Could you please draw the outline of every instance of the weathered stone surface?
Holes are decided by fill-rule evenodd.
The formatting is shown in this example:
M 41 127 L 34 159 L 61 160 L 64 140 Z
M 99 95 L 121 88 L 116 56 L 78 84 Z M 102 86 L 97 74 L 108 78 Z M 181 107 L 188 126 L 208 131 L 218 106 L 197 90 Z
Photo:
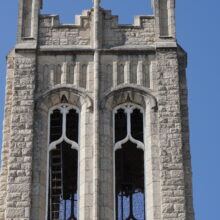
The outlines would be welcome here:
M 33 5 L 28 1 L 24 1 L 25 5 L 20 4 L 19 15 L 19 22 L 17 43 L 14 50 L 9 54 L 7 61 L 8 66 L 6 92 L 2 155 L 2 163 L 0 179 L 0 220 L 38 220 L 47 219 L 48 171 L 48 115 L 51 108 L 60 104 L 64 96 L 66 101 L 80 110 L 79 187 L 78 220 L 113 220 L 115 216 L 114 191 L 113 110 L 118 106 L 125 103 L 133 103 L 142 107 L 144 112 L 145 135 L 144 140 L 145 164 L 146 218 L 150 220 L 194 220 L 192 197 L 191 160 L 190 156 L 188 118 L 186 72 L 186 53 L 177 44 L 175 36 L 174 0 L 167 0 L 167 5 L 155 0 L 153 6 L 155 10 L 155 15 L 149 16 L 136 16 L 134 25 L 119 25 L 117 16 L 113 16 L 110 11 L 99 8 L 99 0 L 94 0 L 94 8 L 76 17 L 76 24 L 72 25 L 60 24 L 58 15 L 39 15 L 40 1 L 35 0 Z M 24 16 L 23 6 L 33 11 Z M 163 4 L 163 10 L 158 6 Z
M 58 16 L 41 16 L 40 19 L 40 27 L 39 34 L 40 40 L 40 45 L 90 45 L 91 40 L 90 39 L 91 23 L 90 12 L 87 12 L 87 14 L 88 15 L 79 17 L 79 24 L 75 25 L 64 25 L 60 24 Z
M 151 45 L 155 43 L 155 21 L 153 16 L 146 16 L 136 17 L 136 24 L 134 25 L 119 25 L 117 16 L 113 16 L 108 12 L 107 12 L 103 20 L 104 24 L 103 39 L 103 46 L 108 48 L 116 46 L 126 45 L 133 46 L 141 46 Z

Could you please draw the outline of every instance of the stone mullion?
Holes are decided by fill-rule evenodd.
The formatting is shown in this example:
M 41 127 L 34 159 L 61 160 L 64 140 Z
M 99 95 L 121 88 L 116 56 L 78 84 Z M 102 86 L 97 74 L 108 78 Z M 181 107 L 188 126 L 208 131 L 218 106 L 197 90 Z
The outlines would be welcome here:
M 137 72 L 137 84 L 139 85 L 143 85 L 143 61 L 141 60 L 142 61 L 138 61 Z
M 50 73 L 49 77 L 50 85 L 52 88 L 55 84 L 55 69 L 54 65 L 51 65 L 50 68 Z
M 118 63 L 119 62 L 115 61 L 113 63 L 113 86 L 114 88 L 117 87 L 118 75 Z
M 35 112 L 34 131 L 34 138 L 33 159 L 33 164 L 32 166 L 33 170 L 32 179 L 31 206 L 31 214 L 30 219 L 32 220 L 45 219 L 45 215 L 47 207 L 47 192 L 46 194 L 47 188 L 46 189 L 47 181 L 47 164 L 48 142 L 47 144 L 48 136 L 48 112 L 44 109 L 45 110 L 37 108 Z M 40 185 L 40 191 L 36 190 Z M 36 120 L 36 118 L 40 119 L 42 120 Z M 42 132 L 37 132 L 40 131 Z M 44 201 L 46 202 L 41 202 Z
M 74 80 L 74 85 L 76 85 L 76 87 L 79 87 L 80 83 L 80 62 L 76 62 L 76 67 L 74 69 L 74 77 L 75 75 Z
M 173 218 L 177 220 L 186 219 L 184 188 L 184 175 L 182 151 L 182 140 L 180 110 L 179 80 L 178 75 L 177 56 L 175 51 L 164 51 L 162 50 L 157 52 L 157 59 L 158 63 L 157 70 L 157 81 L 158 103 L 158 116 L 160 156 L 161 182 L 161 187 L 162 219 Z
M 61 76 L 61 84 L 67 84 L 67 68 L 68 68 L 67 64 L 68 66 L 67 62 L 64 62 L 62 68 L 61 73 L 62 71 Z
M 115 197 L 114 190 L 114 183 L 115 185 L 113 178 L 114 174 L 113 167 L 113 141 L 112 124 L 113 126 L 112 117 L 112 112 L 108 110 L 104 110 L 106 111 L 101 112 L 100 117 L 100 151 L 100 172 L 102 177 L 100 180 L 100 200 L 103 201 L 100 205 L 100 220 L 113 220 L 114 218 L 114 201 Z
M 158 142 L 159 141 L 157 136 L 158 134 L 158 125 L 157 112 L 153 111 L 150 105 L 146 105 L 145 130 L 145 176 L 145 185 L 146 195 L 145 193 L 146 199 L 146 219 L 155 220 L 161 220 L 161 199 L 160 178 L 160 156 L 158 153 L 159 149 Z
M 130 61 L 126 61 L 125 63 L 124 74 L 124 80 L 125 84 L 130 84 L 131 82 L 131 76 L 130 72 L 131 70 L 130 65 Z
M 10 160 L 8 165 L 9 169 L 8 182 L 8 189 L 6 208 L 6 219 L 14 220 L 17 219 L 30 219 L 31 197 L 32 166 L 32 157 L 33 137 L 34 107 L 35 71 L 35 64 L 36 60 L 34 55 L 28 53 L 29 59 L 25 54 L 21 57 L 17 55 L 15 63 L 15 67 L 12 110 L 11 133 L 10 147 L 9 154 Z
M 79 194 L 79 201 L 78 205 L 79 213 L 79 219 L 86 219 L 90 216 L 86 216 L 87 214 L 91 216 L 92 214 L 92 210 L 91 212 L 92 207 L 91 200 L 92 202 L 91 196 L 92 192 L 91 190 L 92 186 L 88 187 L 89 182 L 91 186 L 92 181 L 91 166 L 91 161 L 88 166 L 88 162 L 89 158 L 91 160 L 91 150 L 92 148 L 91 143 L 88 142 L 91 137 L 92 133 L 91 124 L 91 119 L 90 112 L 87 111 L 86 105 L 83 105 L 81 110 L 80 123 L 80 138 L 79 159 L 79 180 L 78 184 Z M 88 125 L 91 129 L 89 133 L 88 133 L 86 124 L 87 125 Z M 86 156 L 90 151 L 90 157 Z

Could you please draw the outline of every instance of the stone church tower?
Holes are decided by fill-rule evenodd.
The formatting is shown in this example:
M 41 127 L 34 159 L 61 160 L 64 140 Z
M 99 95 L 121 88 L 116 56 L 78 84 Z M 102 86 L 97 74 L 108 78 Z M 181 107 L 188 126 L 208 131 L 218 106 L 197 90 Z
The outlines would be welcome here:
M 61 24 L 58 15 L 43 15 L 39 13 L 43 5 L 43 0 L 20 0 L 18 29 L 16 45 L 7 58 L 7 76 L 0 188 L 0 220 L 7 220 L 175 220 L 193 220 L 191 165 L 189 139 L 186 75 L 187 56 L 183 49 L 177 44 L 175 31 L 175 0 L 153 0 L 154 15 L 146 15 L 136 16 L 133 25 L 118 25 L 118 17 L 100 7 L 100 0 L 94 0 L 92 9 L 83 11 L 81 15 L 76 15 L 76 24 Z

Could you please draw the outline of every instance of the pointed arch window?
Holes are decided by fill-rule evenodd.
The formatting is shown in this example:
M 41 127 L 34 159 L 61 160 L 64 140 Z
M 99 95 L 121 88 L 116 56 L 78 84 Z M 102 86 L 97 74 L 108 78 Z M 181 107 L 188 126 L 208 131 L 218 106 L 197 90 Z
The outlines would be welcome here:
M 66 104 L 63 104 L 57 107 L 56 107 L 50 111 L 49 120 L 49 150 L 48 189 L 47 220 L 77 220 L 78 210 L 78 162 L 79 140 L 79 111 L 75 108 Z
M 138 106 L 131 104 L 126 104 L 115 109 L 114 114 L 114 162 L 115 184 L 115 212 L 116 220 L 145 220 L 145 190 L 144 161 L 144 116 L 143 109 Z

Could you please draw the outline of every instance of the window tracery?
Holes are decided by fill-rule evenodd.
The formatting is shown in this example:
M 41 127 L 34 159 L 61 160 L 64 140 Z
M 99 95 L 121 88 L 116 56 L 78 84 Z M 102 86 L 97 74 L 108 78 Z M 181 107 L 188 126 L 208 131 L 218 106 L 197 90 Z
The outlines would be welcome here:
M 48 220 L 77 220 L 78 204 L 78 168 L 79 132 L 79 111 L 73 107 L 67 104 L 63 104 L 51 110 L 49 120 L 49 168 L 48 191 Z
M 115 188 L 115 198 L 116 220 L 145 220 L 145 207 L 144 166 L 144 118 L 143 110 L 139 107 L 132 104 L 127 104 L 118 108 L 114 112 L 114 144 Z

